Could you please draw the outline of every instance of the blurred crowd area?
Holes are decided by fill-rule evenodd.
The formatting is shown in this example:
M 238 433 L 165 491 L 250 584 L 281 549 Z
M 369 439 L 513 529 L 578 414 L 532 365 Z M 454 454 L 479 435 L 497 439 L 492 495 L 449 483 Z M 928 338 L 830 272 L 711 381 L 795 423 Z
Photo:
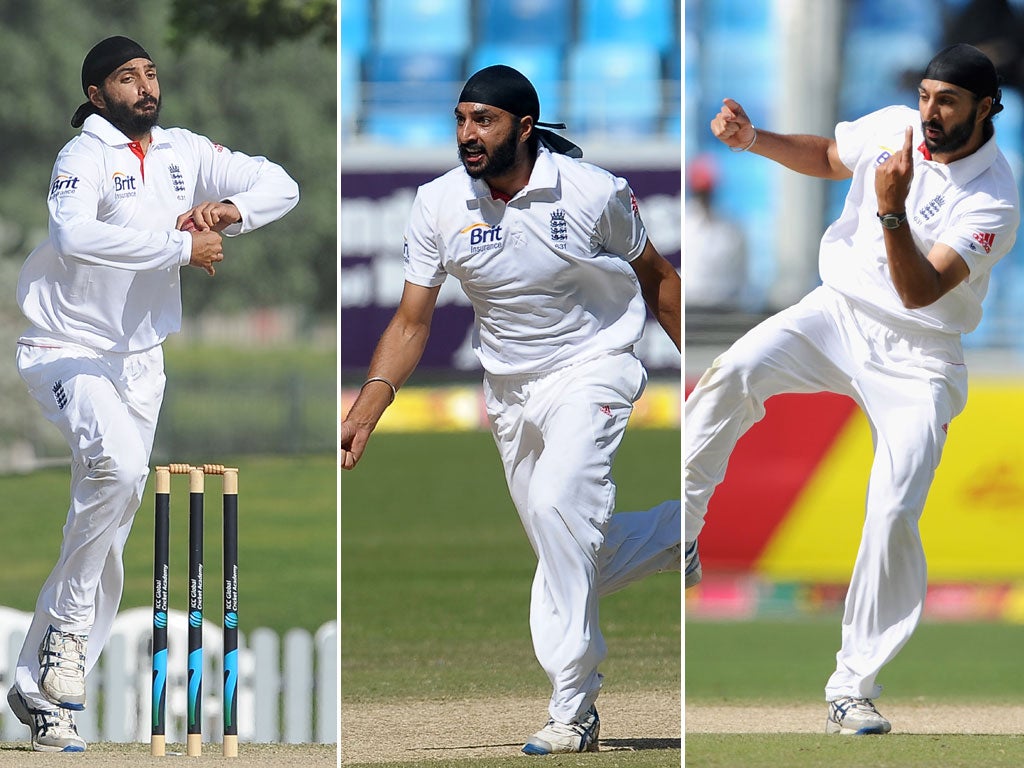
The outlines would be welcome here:
M 830 134 L 834 125 L 892 104 L 917 105 L 917 85 L 930 57 L 947 45 L 963 41 L 980 47 L 993 59 L 1001 76 L 1004 111 L 995 118 L 997 140 L 1020 181 L 1024 172 L 1024 0 L 687 0 L 685 8 L 685 160 L 687 171 L 686 281 L 687 343 L 721 346 L 764 314 L 779 309 L 779 281 L 786 279 L 786 301 L 804 293 L 818 283 L 816 241 L 841 210 L 849 183 L 821 183 L 818 206 L 797 205 L 784 187 L 787 170 L 762 158 L 731 152 L 714 138 L 709 127 L 725 96 L 738 100 L 756 125 L 774 131 Z M 1016 249 L 995 268 L 982 325 L 964 340 L 970 348 L 1024 350 L 1024 334 L 1019 333 L 1019 308 L 1024 301 L 1024 238 L 1018 238 Z M 816 123 L 804 108 L 812 100 L 826 119 Z M 805 18 L 820 18 L 817 27 L 800 27 Z M 782 274 L 782 265 L 795 263 L 799 269 Z
M 501 62 L 519 69 L 536 85 L 541 105 L 541 121 L 566 121 L 572 137 L 680 138 L 681 128 L 680 95 L 681 60 L 679 0 L 345 0 L 341 5 L 340 82 L 342 140 L 357 140 L 394 146 L 427 146 L 451 142 L 453 134 L 452 110 L 465 78 L 483 67 Z

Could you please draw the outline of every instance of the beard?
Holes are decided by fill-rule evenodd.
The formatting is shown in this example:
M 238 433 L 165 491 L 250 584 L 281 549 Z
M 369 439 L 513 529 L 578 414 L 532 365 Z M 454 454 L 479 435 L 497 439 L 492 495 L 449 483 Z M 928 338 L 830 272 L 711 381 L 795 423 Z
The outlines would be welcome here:
M 924 139 L 925 145 L 931 154 L 946 154 L 954 152 L 965 146 L 972 136 L 977 113 L 977 107 L 975 107 L 969 116 L 964 122 L 951 126 L 948 131 L 944 131 L 941 139 L 933 142 L 925 135 Z M 941 125 L 935 121 L 922 122 L 922 128 L 930 128 L 943 130 Z
M 513 168 L 516 162 L 516 151 L 519 139 L 519 130 L 511 130 L 507 138 L 496 146 L 493 151 L 488 152 L 482 143 L 463 144 L 459 146 L 459 157 L 468 175 L 474 179 L 488 179 L 498 177 L 503 175 Z M 466 154 L 484 151 L 484 157 L 480 164 L 471 168 L 467 163 Z
M 115 100 L 108 94 L 104 93 L 106 104 L 104 115 L 110 122 L 127 136 L 134 139 L 146 135 L 158 123 L 161 101 L 151 96 L 147 96 L 131 104 Z M 151 112 L 142 112 L 142 108 L 149 105 L 155 105 L 155 109 Z

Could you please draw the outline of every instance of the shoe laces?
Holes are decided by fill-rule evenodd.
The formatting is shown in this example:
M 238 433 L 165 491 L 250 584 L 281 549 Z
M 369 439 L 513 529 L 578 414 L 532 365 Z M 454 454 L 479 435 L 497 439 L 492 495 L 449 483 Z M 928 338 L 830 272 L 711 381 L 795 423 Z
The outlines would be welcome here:
M 85 648 L 86 636 L 61 632 L 57 630 L 51 630 L 44 646 L 44 654 L 47 658 L 46 663 L 51 666 L 84 671 Z
M 45 735 L 51 730 L 56 731 L 69 730 L 77 735 L 77 731 L 73 716 L 70 711 L 60 708 L 49 710 L 37 710 L 32 713 L 36 719 L 37 731 L 39 735 Z
M 546 724 L 545 728 L 563 732 L 568 731 L 582 738 L 586 737 L 592 732 L 597 719 L 597 712 L 592 706 L 580 719 L 569 723 L 562 723 L 550 718 Z
M 852 711 L 864 714 L 880 715 L 876 708 L 871 700 L 867 698 L 850 697 L 831 702 L 835 711 L 840 718 L 844 716 Z

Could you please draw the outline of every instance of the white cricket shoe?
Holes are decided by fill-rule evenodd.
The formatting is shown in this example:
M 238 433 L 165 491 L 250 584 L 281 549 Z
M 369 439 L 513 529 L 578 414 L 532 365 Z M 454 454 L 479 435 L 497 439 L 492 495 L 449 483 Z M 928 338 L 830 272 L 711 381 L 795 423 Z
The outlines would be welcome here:
M 854 697 L 843 697 L 829 703 L 829 714 L 826 724 L 826 734 L 854 735 L 885 734 L 890 732 L 892 724 L 879 713 L 870 699 Z
M 592 706 L 581 718 L 567 725 L 550 719 L 540 731 L 531 736 L 522 749 L 523 753 L 530 755 L 541 755 L 598 751 L 598 742 L 600 723 L 596 707 Z
M 11 687 L 7 696 L 9 706 L 19 721 L 28 726 L 31 731 L 31 740 L 33 751 L 46 752 L 85 752 L 87 743 L 78 735 L 72 712 L 59 708 L 47 710 L 32 710 L 16 687 Z
M 698 551 L 697 539 L 687 543 L 685 554 L 685 588 L 688 589 L 698 584 L 702 579 L 702 568 Z
M 39 647 L 38 658 L 40 666 L 39 689 L 44 696 L 59 707 L 79 711 L 84 709 L 86 700 L 85 677 L 85 661 L 87 636 L 62 632 L 50 625 Z

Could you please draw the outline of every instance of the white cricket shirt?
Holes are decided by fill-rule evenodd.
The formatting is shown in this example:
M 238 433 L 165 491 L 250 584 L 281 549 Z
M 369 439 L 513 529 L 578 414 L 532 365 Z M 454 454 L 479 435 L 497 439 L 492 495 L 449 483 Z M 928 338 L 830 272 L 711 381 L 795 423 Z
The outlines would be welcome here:
M 230 236 L 248 232 L 283 216 L 298 202 L 298 186 L 281 167 L 261 157 L 250 157 L 227 149 L 185 129 L 153 127 L 151 144 L 146 154 L 103 117 L 91 114 L 83 124 L 82 131 L 61 150 L 54 165 L 48 196 L 49 238 L 31 252 L 20 273 L 16 299 L 33 327 L 23 338 L 29 344 L 34 339 L 64 340 L 105 351 L 137 352 L 160 344 L 168 335 L 181 329 L 180 268 L 191 260 L 191 233 L 175 230 L 176 217 L 200 202 L 230 200 L 240 211 L 243 220 L 221 233 Z
M 919 111 L 901 105 L 876 111 L 858 120 L 838 124 L 835 133 L 840 159 L 854 172 L 842 215 L 827 229 L 820 243 L 819 269 L 824 284 L 901 322 L 949 333 L 970 333 L 980 321 L 991 269 L 1013 246 L 1019 221 L 1017 187 L 1008 164 L 996 144 L 994 135 L 974 154 L 947 165 L 933 161 L 924 146 Z M 926 255 L 937 241 L 949 246 L 963 258 L 970 270 L 969 278 L 931 305 L 918 309 L 905 309 L 890 278 L 874 183 L 875 168 L 903 146 L 906 126 L 914 126 L 914 174 L 906 204 L 909 227 L 918 249 Z
M 507 202 L 493 198 L 485 181 L 471 179 L 461 166 L 417 189 L 405 241 L 405 280 L 425 288 L 440 285 L 449 274 L 459 280 L 476 313 L 472 346 L 487 373 L 501 375 L 546 372 L 611 351 L 630 349 L 642 336 L 646 311 L 635 274 L 628 262 L 641 254 L 648 238 L 628 183 L 597 167 L 547 150 L 541 145 L 528 185 Z

